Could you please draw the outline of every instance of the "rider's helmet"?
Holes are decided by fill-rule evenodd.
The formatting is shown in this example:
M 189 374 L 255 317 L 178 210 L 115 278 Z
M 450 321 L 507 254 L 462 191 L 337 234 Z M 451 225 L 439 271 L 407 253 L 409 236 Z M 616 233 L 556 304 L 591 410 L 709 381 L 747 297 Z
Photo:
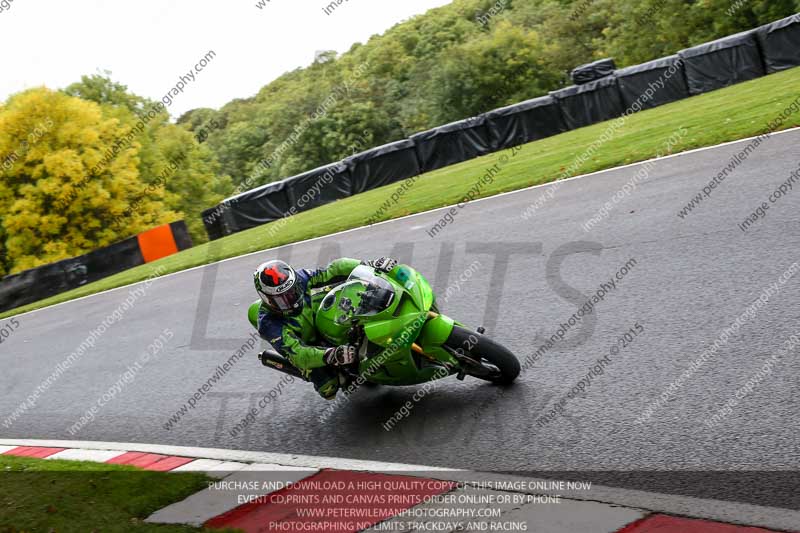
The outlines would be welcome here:
M 276 313 L 285 314 L 291 314 L 302 308 L 303 302 L 303 293 L 301 285 L 297 281 L 297 275 L 294 269 L 288 264 L 279 260 L 271 260 L 260 265 L 254 274 L 254 281 L 256 289 L 267 308 Z

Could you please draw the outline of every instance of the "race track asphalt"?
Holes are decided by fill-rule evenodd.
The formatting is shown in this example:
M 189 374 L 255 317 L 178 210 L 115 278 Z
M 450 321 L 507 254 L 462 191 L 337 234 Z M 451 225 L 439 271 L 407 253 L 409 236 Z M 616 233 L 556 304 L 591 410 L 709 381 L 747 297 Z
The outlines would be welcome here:
M 763 306 L 748 316 L 746 308 L 800 258 L 800 182 L 745 233 L 737 226 L 800 166 L 800 130 L 770 138 L 684 219 L 677 214 L 748 143 L 742 142 L 656 161 L 643 181 L 588 232 L 581 227 L 644 166 L 638 165 L 467 204 L 433 239 L 426 233 L 446 212 L 441 210 L 232 260 L 155 280 L 146 292 L 78 361 L 41 394 L 35 406 L 5 428 L 3 422 L 129 294 L 127 287 L 17 317 L 20 327 L 0 345 L 0 436 L 177 444 L 355 458 L 490 471 L 576 471 L 575 476 L 628 487 L 800 509 L 797 469 L 800 464 L 799 349 L 782 355 L 779 346 L 800 330 L 800 275 L 780 284 Z M 171 430 L 164 424 L 248 338 L 247 305 L 255 299 L 250 273 L 260 261 L 275 256 L 309 268 L 338 256 L 369 258 L 391 254 L 425 273 L 440 296 L 442 312 L 469 324 L 486 324 L 487 333 L 526 359 L 627 263 L 630 270 L 598 304 L 506 391 L 473 379 L 440 381 L 391 432 L 382 426 L 419 388 L 362 388 L 323 422 L 318 418 L 328 405 L 305 383 L 290 383 L 245 432 L 235 437 L 230 432 L 258 400 L 278 385 L 282 375 L 259 366 L 253 350 L 235 364 Z M 166 329 L 171 337 L 161 355 L 147 363 L 97 411 L 96 419 L 74 434 L 68 431 Z M 635 421 L 739 316 L 741 324 L 645 423 Z M 603 371 L 548 424 L 536 423 L 605 356 Z M 713 429 L 704 424 L 775 356 L 759 383 Z M 557 190 L 529 220 L 520 215 L 551 186 Z M 637 324 L 644 330 L 624 348 L 617 340 Z M 745 469 L 752 474 L 724 474 Z

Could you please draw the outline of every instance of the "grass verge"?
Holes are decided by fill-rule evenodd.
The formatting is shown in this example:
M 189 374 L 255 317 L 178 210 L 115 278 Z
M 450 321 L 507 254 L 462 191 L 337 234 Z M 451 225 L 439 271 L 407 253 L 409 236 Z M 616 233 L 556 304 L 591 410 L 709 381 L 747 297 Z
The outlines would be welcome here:
M 688 131 L 672 149 L 674 153 L 754 136 L 767 131 L 767 123 L 774 119 L 797 98 L 800 81 L 800 67 L 631 115 L 607 142 L 603 142 L 594 153 L 573 175 L 584 174 L 653 158 L 668 138 L 682 127 Z M 342 200 L 275 222 L 204 244 L 152 263 L 135 268 L 85 286 L 0 314 L 2 318 L 147 279 L 158 268 L 170 273 L 263 249 L 292 243 L 364 225 L 399 187 L 396 183 Z M 607 130 L 612 121 L 590 126 L 527 144 L 504 166 L 492 184 L 481 188 L 478 198 L 554 181 Z M 386 220 L 458 203 L 482 175 L 503 156 L 499 152 L 421 175 L 400 200 L 381 213 L 379 220 Z M 796 112 L 776 130 L 800 126 L 800 117 Z
M 155 511 L 205 488 L 211 479 L 200 473 L 166 473 L 145 471 L 130 466 L 74 461 L 46 460 L 0 455 L 0 533 L 32 531 L 85 532 L 101 532 L 183 533 L 213 531 L 208 529 L 185 526 L 147 524 L 142 520 Z

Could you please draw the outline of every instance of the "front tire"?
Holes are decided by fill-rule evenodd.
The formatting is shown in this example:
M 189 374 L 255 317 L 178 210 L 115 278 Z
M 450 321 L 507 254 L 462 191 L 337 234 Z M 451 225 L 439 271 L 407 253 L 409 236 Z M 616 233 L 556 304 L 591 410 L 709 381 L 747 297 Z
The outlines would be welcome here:
M 465 373 L 491 382 L 500 385 L 510 385 L 518 376 L 521 370 L 518 358 L 505 347 L 485 336 L 462 327 L 455 325 L 451 334 L 445 344 L 457 354 L 463 354 L 480 363 L 480 367 L 468 362 L 463 363 Z

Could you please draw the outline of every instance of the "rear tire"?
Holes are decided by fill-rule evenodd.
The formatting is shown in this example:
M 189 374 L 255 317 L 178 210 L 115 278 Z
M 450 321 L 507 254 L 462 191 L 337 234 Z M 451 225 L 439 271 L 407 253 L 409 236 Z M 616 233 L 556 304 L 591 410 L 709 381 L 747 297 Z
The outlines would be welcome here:
M 521 370 L 518 358 L 505 347 L 485 336 L 456 325 L 445 344 L 452 349 L 460 353 L 464 353 L 481 362 L 482 368 L 486 370 L 490 368 L 484 363 L 488 363 L 500 371 L 491 374 L 475 372 L 471 373 L 465 364 L 466 373 L 499 385 L 510 385 L 518 376 Z

